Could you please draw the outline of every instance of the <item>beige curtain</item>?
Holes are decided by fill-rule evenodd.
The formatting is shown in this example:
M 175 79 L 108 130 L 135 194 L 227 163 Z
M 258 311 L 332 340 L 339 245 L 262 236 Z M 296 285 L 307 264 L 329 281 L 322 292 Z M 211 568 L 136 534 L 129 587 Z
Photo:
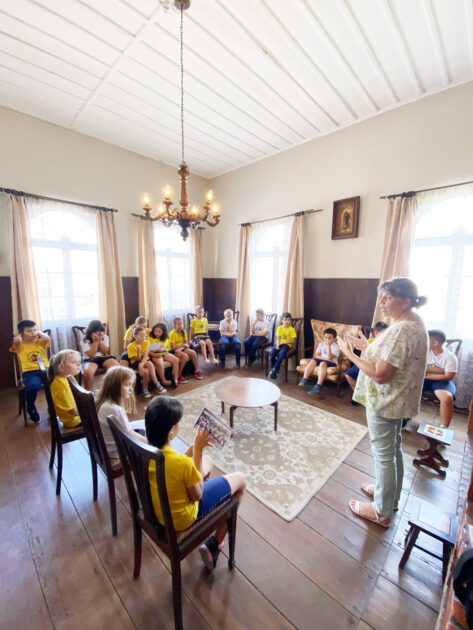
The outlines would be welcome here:
M 202 247 L 202 236 L 203 230 L 199 229 L 190 231 L 190 241 L 192 268 L 193 278 L 192 276 L 193 295 L 194 303 L 191 305 L 192 311 L 196 305 L 203 305 L 203 270 Z
M 101 317 L 107 324 L 111 351 L 118 357 L 122 348 L 122 339 L 126 326 L 123 290 L 119 262 L 119 256 L 115 226 L 114 213 L 105 211 L 97 211 L 98 255 L 99 279 L 99 306 Z
M 250 328 L 249 315 L 250 317 L 250 291 L 249 268 L 250 225 L 242 225 L 240 229 L 239 251 L 238 258 L 238 269 L 236 293 L 236 301 L 235 310 L 239 310 L 239 335 L 242 342 L 248 336 Z
M 303 232 L 304 222 L 304 214 L 295 216 L 292 224 L 288 254 L 288 259 L 284 292 L 283 303 L 283 311 L 289 311 L 293 317 L 304 317 L 304 236 Z M 304 357 L 304 332 L 303 327 L 301 329 L 298 350 L 298 359 Z
M 17 196 L 10 194 L 8 198 L 10 209 L 11 249 L 11 277 L 13 322 L 14 326 L 23 319 L 32 319 L 41 329 L 41 320 L 36 279 L 30 235 L 27 209 L 24 197 Z
M 383 255 L 380 276 L 380 283 L 395 277 L 407 277 L 409 273 L 409 259 L 412 246 L 416 217 L 418 210 L 417 199 L 415 193 L 408 193 L 401 196 L 388 200 L 388 212 Z M 373 325 L 382 318 L 377 302 L 373 319 Z
M 143 219 L 139 219 L 139 245 L 138 249 L 139 263 L 139 304 L 140 314 L 148 318 L 149 325 L 151 326 L 162 319 L 157 274 L 156 256 L 154 242 L 154 231 L 152 223 Z

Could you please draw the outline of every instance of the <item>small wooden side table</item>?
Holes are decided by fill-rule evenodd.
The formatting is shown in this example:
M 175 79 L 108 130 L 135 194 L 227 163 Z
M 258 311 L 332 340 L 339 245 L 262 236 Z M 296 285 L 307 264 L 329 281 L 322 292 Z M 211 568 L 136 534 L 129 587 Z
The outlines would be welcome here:
M 449 465 L 449 461 L 442 456 L 436 449 L 441 444 L 445 446 L 450 446 L 453 440 L 454 431 L 449 429 L 443 429 L 425 422 L 422 422 L 417 432 L 422 435 L 427 439 L 429 446 L 427 449 L 421 449 L 417 450 L 417 454 L 423 457 L 414 459 L 412 463 L 416 466 L 424 465 L 431 468 L 437 472 L 443 480 L 446 476 L 446 471 L 441 468 L 442 465 L 446 469 Z
M 442 560 L 442 572 L 443 580 L 445 580 L 450 555 L 455 543 L 458 527 L 458 518 L 455 514 L 440 512 L 437 507 L 425 501 L 415 498 L 412 504 L 411 515 L 408 522 L 410 527 L 405 539 L 405 549 L 398 568 L 403 569 L 408 559 L 413 548 L 415 547 L 436 558 Z M 421 532 L 422 532 L 442 542 L 443 546 L 443 554 L 440 556 L 416 544 L 416 540 Z
M 271 405 L 274 409 L 274 430 L 277 431 L 278 407 L 278 403 L 281 393 L 279 387 L 272 383 L 262 379 L 252 378 L 235 378 L 233 379 L 225 380 L 217 384 L 214 389 L 214 393 L 221 402 L 222 410 L 223 415 L 225 412 L 225 403 L 229 405 L 230 409 L 229 419 L 231 428 L 233 428 L 233 416 L 235 409 L 240 407 L 249 408 L 258 408 Z

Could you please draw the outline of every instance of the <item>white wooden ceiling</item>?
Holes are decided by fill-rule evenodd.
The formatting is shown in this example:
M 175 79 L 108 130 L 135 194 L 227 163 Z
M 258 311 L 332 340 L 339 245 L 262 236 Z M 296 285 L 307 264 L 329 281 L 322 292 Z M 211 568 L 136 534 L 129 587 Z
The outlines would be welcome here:
M 185 59 L 186 159 L 192 172 L 212 177 L 436 91 L 473 79 L 473 0 L 193 0 L 184 22 Z M 173 165 L 180 163 L 179 82 L 179 14 L 165 14 L 158 0 L 0 0 L 0 104 Z

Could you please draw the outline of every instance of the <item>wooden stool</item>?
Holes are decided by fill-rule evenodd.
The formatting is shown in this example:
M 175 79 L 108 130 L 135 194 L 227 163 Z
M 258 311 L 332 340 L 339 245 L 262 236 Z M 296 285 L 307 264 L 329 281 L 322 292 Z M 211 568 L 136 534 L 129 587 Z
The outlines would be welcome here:
M 426 553 L 438 559 L 442 560 L 443 565 L 442 570 L 442 574 L 443 580 L 445 580 L 450 554 L 455 544 L 458 526 L 458 517 L 454 514 L 440 512 L 437 507 L 425 501 L 415 498 L 413 501 L 411 515 L 408 522 L 410 527 L 405 539 L 405 549 L 398 568 L 403 569 L 409 557 L 413 547 L 417 547 Z M 420 546 L 415 544 L 419 534 L 422 532 L 443 543 L 443 554 L 440 556 Z
M 450 462 L 442 456 L 437 450 L 439 444 L 450 446 L 453 440 L 454 431 L 449 429 L 440 428 L 423 421 L 417 431 L 426 438 L 429 444 L 429 448 L 417 450 L 417 454 L 422 456 L 422 459 L 413 459 L 413 465 L 418 466 L 423 465 L 431 468 L 437 472 L 443 480 L 446 476 L 446 471 L 439 466 L 448 467 Z

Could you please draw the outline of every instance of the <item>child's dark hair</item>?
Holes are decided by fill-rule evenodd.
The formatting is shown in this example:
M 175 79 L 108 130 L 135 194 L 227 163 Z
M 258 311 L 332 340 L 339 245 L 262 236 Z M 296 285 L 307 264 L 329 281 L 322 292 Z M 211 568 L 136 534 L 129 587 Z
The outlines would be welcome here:
M 136 335 L 140 332 L 144 330 L 147 330 L 142 326 L 137 326 L 133 329 L 132 334 L 133 338 Z
M 17 324 L 18 332 L 23 333 L 25 328 L 30 328 L 36 326 L 35 322 L 31 320 L 22 320 Z
M 90 321 L 84 332 L 84 339 L 89 341 L 92 342 L 92 336 L 91 338 L 92 333 L 99 332 L 105 332 L 105 327 L 103 323 L 99 320 L 94 320 Z
M 388 324 L 382 321 L 378 321 L 375 325 L 374 327 L 374 331 L 379 333 L 385 330 L 389 327 Z
M 183 415 L 183 406 L 176 398 L 165 396 L 163 397 L 155 398 L 148 406 L 145 413 L 145 425 L 146 435 L 150 444 L 160 449 L 167 442 L 169 431 L 179 422 Z
M 438 329 L 433 329 L 428 331 L 429 338 L 432 338 L 436 340 L 443 345 L 443 342 L 444 344 L 446 340 L 446 336 L 445 334 L 442 330 Z
M 331 328 L 328 328 L 324 330 L 323 334 L 329 334 L 333 336 L 335 339 L 337 336 L 337 332 L 335 329 Z
M 175 317 L 173 321 L 173 325 L 175 326 L 177 321 L 180 320 L 182 321 L 182 317 L 176 316 L 178 317 Z
M 287 318 L 292 319 L 292 317 L 290 313 L 288 312 L 286 312 L 281 315 L 281 319 Z
M 158 339 L 157 338 L 155 335 L 155 329 L 158 327 L 162 329 L 162 335 L 159 339 L 161 341 L 166 341 L 168 338 L 168 332 L 167 325 L 163 322 L 157 322 L 152 328 L 150 333 L 150 337 L 154 339 Z

